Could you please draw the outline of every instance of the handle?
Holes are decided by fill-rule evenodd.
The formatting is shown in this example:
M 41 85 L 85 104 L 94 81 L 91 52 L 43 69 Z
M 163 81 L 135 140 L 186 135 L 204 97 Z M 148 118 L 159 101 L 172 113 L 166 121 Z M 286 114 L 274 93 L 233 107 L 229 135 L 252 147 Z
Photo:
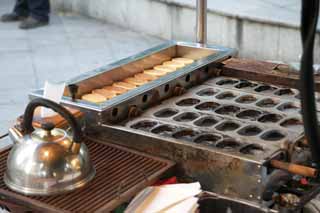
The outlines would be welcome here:
M 65 108 L 62 106 L 50 100 L 41 98 L 37 98 L 29 102 L 29 103 L 26 108 L 24 113 L 24 117 L 22 127 L 26 134 L 31 134 L 34 130 L 32 123 L 35 109 L 40 106 L 49 108 L 56 112 L 66 119 L 71 127 L 73 131 L 73 142 L 76 143 L 81 143 L 82 139 L 82 133 L 81 129 L 73 115 Z

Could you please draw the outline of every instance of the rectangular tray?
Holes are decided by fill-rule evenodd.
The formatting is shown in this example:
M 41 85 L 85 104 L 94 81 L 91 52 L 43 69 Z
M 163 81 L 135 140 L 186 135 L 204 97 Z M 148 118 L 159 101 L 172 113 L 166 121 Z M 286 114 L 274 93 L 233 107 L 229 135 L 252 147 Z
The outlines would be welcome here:
M 208 76 L 208 70 L 201 69 L 213 63 L 219 62 L 234 55 L 237 52 L 233 49 L 210 45 L 204 45 L 196 43 L 191 43 L 171 41 L 142 52 L 138 54 L 86 73 L 67 81 L 67 85 L 76 84 L 79 88 L 77 98 L 82 97 L 80 96 L 94 89 L 111 84 L 116 81 L 122 80 L 137 73 L 141 72 L 145 69 L 149 69 L 156 65 L 160 64 L 174 57 L 187 57 L 195 60 L 195 62 L 183 68 L 159 78 L 146 84 L 131 90 L 123 94 L 99 104 L 92 103 L 78 99 L 73 102 L 66 87 L 62 100 L 62 104 L 79 108 L 90 113 L 96 123 L 102 123 L 106 121 L 118 121 L 127 117 L 129 110 L 129 106 L 136 106 L 143 109 L 149 105 L 154 101 L 159 101 L 171 95 L 176 85 L 187 87 L 194 83 L 195 80 L 205 80 Z M 30 93 L 30 98 L 43 97 L 43 88 Z M 202 72 L 194 76 L 193 72 Z

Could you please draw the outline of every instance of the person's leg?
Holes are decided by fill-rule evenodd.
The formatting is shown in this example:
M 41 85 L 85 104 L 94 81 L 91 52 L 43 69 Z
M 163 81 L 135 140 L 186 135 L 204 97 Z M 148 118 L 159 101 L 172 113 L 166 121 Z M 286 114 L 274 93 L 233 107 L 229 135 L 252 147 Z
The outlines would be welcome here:
M 29 17 L 20 24 L 19 28 L 24 29 L 30 29 L 47 25 L 49 22 L 50 5 L 49 0 L 26 0 L 28 1 L 29 13 Z
M 49 0 L 27 0 L 29 8 L 30 16 L 37 20 L 47 22 L 49 21 L 50 5 Z
M 13 12 L 17 14 L 18 15 L 26 17 L 29 16 L 29 13 L 28 0 L 17 0 L 13 10 Z
M 5 22 L 9 22 L 18 21 L 25 19 L 27 16 L 28 18 L 29 12 L 28 4 L 27 0 L 17 0 L 13 10 L 11 13 L 8 13 L 1 16 L 1 21 Z

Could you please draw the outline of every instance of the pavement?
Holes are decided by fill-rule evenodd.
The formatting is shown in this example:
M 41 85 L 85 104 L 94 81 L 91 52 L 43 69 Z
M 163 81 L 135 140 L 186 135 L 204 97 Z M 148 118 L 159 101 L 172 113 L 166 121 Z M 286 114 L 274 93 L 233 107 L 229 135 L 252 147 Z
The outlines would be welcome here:
M 0 23 L 0 65 L 1 69 L 0 74 L 0 135 L 4 134 L 13 123 L 17 116 L 22 114 L 28 100 L 28 94 L 31 90 L 42 87 L 47 79 L 52 82 L 63 81 L 72 77 L 91 70 L 136 53 L 164 42 L 161 39 L 134 32 L 106 23 L 71 13 L 55 13 L 51 15 L 51 22 L 49 26 L 28 31 L 18 30 L 18 23 Z M 12 10 L 14 0 L 0 0 L 0 15 Z

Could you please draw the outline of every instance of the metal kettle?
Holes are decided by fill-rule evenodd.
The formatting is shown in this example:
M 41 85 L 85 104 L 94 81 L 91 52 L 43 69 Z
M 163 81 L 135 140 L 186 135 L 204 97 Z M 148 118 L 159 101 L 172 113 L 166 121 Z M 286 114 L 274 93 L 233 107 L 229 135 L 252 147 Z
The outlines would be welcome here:
M 9 129 L 9 134 L 14 143 L 7 160 L 7 168 L 4 177 L 5 184 L 11 189 L 17 192 L 28 195 L 49 195 L 61 193 L 75 189 L 80 187 L 92 180 L 95 175 L 95 170 L 90 160 L 88 149 L 82 141 L 82 132 L 80 126 L 72 115 L 63 107 L 56 103 L 46 99 L 39 98 L 31 101 L 26 108 L 22 125 L 24 134 L 13 128 Z M 51 109 L 58 113 L 66 119 L 72 129 L 73 136 L 70 136 L 65 130 L 57 128 L 51 123 L 46 123 L 42 125 L 41 129 L 33 129 L 32 122 L 35 108 L 41 106 L 46 107 Z

